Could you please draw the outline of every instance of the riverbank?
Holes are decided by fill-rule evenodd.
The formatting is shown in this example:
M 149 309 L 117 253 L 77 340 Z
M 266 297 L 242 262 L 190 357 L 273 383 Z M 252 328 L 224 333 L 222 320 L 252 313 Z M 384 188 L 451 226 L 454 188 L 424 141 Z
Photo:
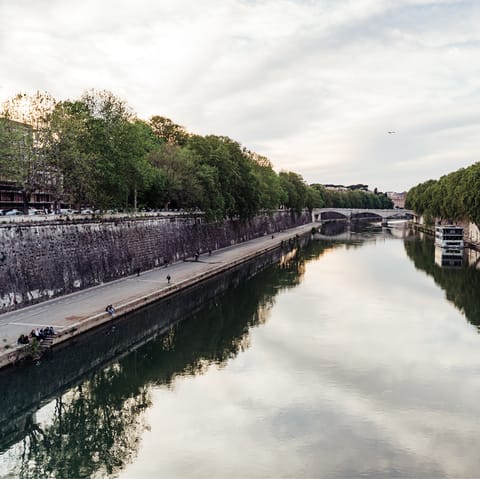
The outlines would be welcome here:
M 411 222 L 410 224 L 413 228 L 416 231 L 421 232 L 427 234 L 431 236 L 435 236 L 435 231 L 434 227 L 430 227 L 422 224 L 416 223 Z M 480 251 L 480 242 L 474 241 L 470 239 L 466 238 L 464 238 L 464 242 L 465 246 L 476 251 Z
M 312 223 L 252 240 L 230 247 L 220 249 L 209 254 L 202 254 L 197 261 L 193 260 L 174 263 L 167 268 L 155 268 L 137 275 L 127 277 L 21 309 L 0 315 L 0 369 L 41 353 L 41 349 L 26 345 L 19 346 L 15 343 L 21 334 L 28 334 L 32 329 L 52 326 L 55 330 L 56 334 L 48 348 L 53 348 L 85 332 L 115 320 L 147 305 L 186 290 L 228 270 L 276 249 L 300 236 L 310 234 L 312 227 Z M 110 304 L 114 306 L 116 312 L 112 315 L 105 311 L 105 307 Z

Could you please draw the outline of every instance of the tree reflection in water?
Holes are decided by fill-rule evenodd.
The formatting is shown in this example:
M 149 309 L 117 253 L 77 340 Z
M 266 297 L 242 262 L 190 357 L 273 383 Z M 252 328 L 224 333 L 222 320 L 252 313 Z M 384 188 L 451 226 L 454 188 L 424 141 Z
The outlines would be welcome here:
M 469 265 L 464 263 L 463 267 L 459 268 L 443 268 L 437 265 L 434 260 L 435 249 L 433 239 L 429 238 L 421 239 L 417 239 L 404 242 L 406 252 L 408 256 L 412 261 L 417 269 L 425 272 L 429 275 L 433 277 L 434 281 L 438 285 L 445 291 L 447 300 L 453 303 L 458 309 L 464 313 L 468 321 L 477 327 L 480 327 L 480 296 L 478 292 L 480 291 L 480 271 Z
M 304 273 L 306 261 L 317 258 L 328 249 L 337 246 L 323 242 L 314 242 L 304 249 L 293 249 L 278 265 L 272 266 L 209 302 L 199 311 L 180 323 L 174 324 L 166 334 L 150 341 L 127 355 L 81 379 L 78 385 L 64 390 L 48 403 L 48 420 L 40 421 L 35 418 L 45 402 L 37 401 L 27 413 L 12 415 L 11 422 L 23 424 L 20 433 L 16 432 L 14 440 L 0 440 L 0 472 L 1 476 L 3 462 L 9 476 L 23 479 L 38 478 L 54 478 L 101 477 L 114 475 L 135 458 L 143 433 L 147 428 L 144 413 L 151 404 L 151 386 L 171 386 L 177 376 L 203 374 L 213 363 L 221 367 L 249 345 L 249 329 L 265 322 L 279 292 L 299 284 Z M 79 381 L 77 377 L 70 381 Z
M 132 388 L 125 379 L 121 367 L 116 365 L 97 372 L 94 376 L 55 400 L 55 408 L 49 426 L 42 427 L 31 419 L 27 425 L 26 434 L 21 447 L 21 458 L 17 471 L 18 477 L 23 478 L 63 477 L 70 478 L 112 475 L 133 458 L 137 450 L 139 437 L 145 428 L 142 414 L 150 404 L 148 388 L 144 386 Z

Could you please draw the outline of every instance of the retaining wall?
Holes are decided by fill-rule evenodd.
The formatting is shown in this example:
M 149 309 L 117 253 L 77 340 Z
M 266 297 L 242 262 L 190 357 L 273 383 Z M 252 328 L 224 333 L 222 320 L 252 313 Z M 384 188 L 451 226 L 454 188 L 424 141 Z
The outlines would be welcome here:
M 201 223 L 198 218 L 188 217 L 112 220 L 90 222 L 38 224 L 9 224 L 0 226 L 0 313 L 93 286 L 135 273 L 190 257 L 197 251 L 203 252 L 235 244 L 261 236 L 311 222 L 309 213 L 297 215 L 286 211 L 258 216 L 246 222 L 232 220 L 221 223 Z

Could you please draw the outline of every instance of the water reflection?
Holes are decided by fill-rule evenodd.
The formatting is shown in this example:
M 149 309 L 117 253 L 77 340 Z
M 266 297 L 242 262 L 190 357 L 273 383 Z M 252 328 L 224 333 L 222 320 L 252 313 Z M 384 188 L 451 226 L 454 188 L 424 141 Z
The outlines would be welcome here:
M 358 240 L 362 242 L 369 239 L 373 239 L 378 240 L 383 237 L 384 239 L 393 238 L 405 238 L 415 233 L 406 227 L 406 221 L 391 221 L 388 226 L 382 226 L 381 223 L 374 223 L 357 220 L 349 222 L 343 221 L 338 221 L 326 222 L 320 225 L 316 234 L 316 239 L 343 241 L 349 242 Z
M 476 448 L 479 435 L 480 355 L 478 334 L 445 298 L 442 289 L 456 274 L 462 290 L 479 291 L 474 279 L 462 279 L 461 272 L 480 274 L 472 268 L 442 269 L 434 264 L 434 243 L 411 240 L 405 244 L 381 229 L 347 241 L 314 242 L 304 250 L 293 250 L 278 264 L 237 285 L 233 280 L 227 292 L 194 311 L 185 321 L 172 325 L 164 334 L 126 354 L 124 345 L 136 334 L 140 323 L 145 330 L 159 316 L 168 316 L 178 309 L 175 303 L 144 312 L 137 320 L 93 336 L 65 351 L 65 363 L 60 353 L 41 366 L 22 370 L 14 378 L 0 377 L 0 477 L 5 470 L 12 477 L 93 477 L 118 476 L 124 479 L 167 477 L 326 477 L 473 478 L 480 465 Z M 101 361 L 99 351 L 117 351 L 113 360 L 79 379 L 70 366 Z M 57 380 L 58 386 L 54 394 L 46 387 Z M 439 288 L 428 276 L 440 275 Z M 459 302 L 466 311 L 473 307 Z
M 479 251 L 472 249 L 469 248 L 465 249 L 465 258 L 467 262 L 468 265 L 479 270 L 480 270 L 480 251 Z
M 13 401 L 26 406 L 31 401 L 29 384 L 36 383 L 36 396 L 41 396 L 42 376 L 35 368 L 25 368 L 0 377 L 1 401 L 14 412 L 3 411 L 4 420 L 0 422 L 0 475 L 7 472 L 7 477 L 30 478 L 64 477 L 69 478 L 115 475 L 136 457 L 142 434 L 148 427 L 144 415 L 151 404 L 152 386 L 170 387 L 178 376 L 203 374 L 213 363 L 222 368 L 229 360 L 249 346 L 249 329 L 265 322 L 279 292 L 297 286 L 305 270 L 305 262 L 321 255 L 333 245 L 316 243 L 307 251 L 293 248 L 278 265 L 267 269 L 240 286 L 211 301 L 202 309 L 183 322 L 172 325 L 167 333 L 149 342 L 120 359 L 80 380 L 74 378 L 78 384 L 60 392 L 52 399 L 41 398 L 26 409 L 14 410 Z M 85 352 L 80 343 L 65 353 L 76 357 L 81 362 L 83 353 L 87 362 L 96 362 L 87 353 L 106 341 L 122 343 L 122 328 L 129 329 L 120 324 L 115 328 L 108 329 L 102 334 L 89 337 Z M 45 390 L 56 381 L 69 382 L 55 367 L 62 364 L 61 355 L 42 365 Z M 165 310 L 163 305 L 154 313 L 161 316 Z
M 480 296 L 478 292 L 480 291 L 480 273 L 477 269 L 479 256 L 478 252 L 466 249 L 467 262 L 458 265 L 454 268 L 444 268 L 442 253 L 436 251 L 433 239 L 428 237 L 423 237 L 423 239 L 417 239 L 410 241 L 404 243 L 406 252 L 408 256 L 413 262 L 416 268 L 422 271 L 433 277 L 434 281 L 445 291 L 446 297 L 450 301 L 461 311 L 465 314 L 466 318 L 473 324 L 478 327 L 480 326 Z M 457 258 L 447 255 L 446 263 L 451 263 L 457 261 L 461 262 Z M 442 266 L 439 266 L 437 260 L 439 254 Z
M 443 248 L 435 245 L 435 264 L 441 267 L 451 267 L 458 268 L 463 265 L 464 248 L 451 249 L 453 248 Z

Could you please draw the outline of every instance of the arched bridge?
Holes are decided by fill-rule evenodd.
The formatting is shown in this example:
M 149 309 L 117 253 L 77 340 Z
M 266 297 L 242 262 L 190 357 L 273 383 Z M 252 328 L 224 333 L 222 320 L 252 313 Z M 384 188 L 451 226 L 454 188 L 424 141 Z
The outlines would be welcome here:
M 382 221 L 383 224 L 389 220 L 387 219 L 400 219 L 413 217 L 413 211 L 404 209 L 379 209 L 357 208 L 314 208 L 312 212 L 312 219 L 314 222 L 331 221 L 339 219 L 345 219 L 349 221 L 354 220 L 373 220 Z

